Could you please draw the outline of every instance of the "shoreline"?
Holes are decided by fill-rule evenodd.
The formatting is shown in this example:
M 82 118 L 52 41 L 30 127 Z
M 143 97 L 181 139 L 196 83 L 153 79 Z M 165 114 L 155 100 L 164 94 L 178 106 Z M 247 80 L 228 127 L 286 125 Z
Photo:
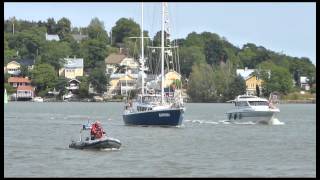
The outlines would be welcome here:
M 94 103 L 99 103 L 116 102 L 126 102 L 120 99 L 113 99 L 115 100 L 99 101 L 93 101 L 75 100 L 70 101 L 56 100 L 50 100 L 48 101 L 44 100 L 44 102 L 60 102 L 65 103 L 76 102 L 80 102 L 87 103 L 85 102 Z M 316 104 L 316 99 L 314 100 L 280 100 L 279 104 Z M 189 101 L 184 103 L 190 103 L 228 103 L 226 102 L 195 102 Z M 34 102 L 32 101 L 10 101 L 10 100 L 7 102 Z M 38 103 L 40 102 L 35 102 Z

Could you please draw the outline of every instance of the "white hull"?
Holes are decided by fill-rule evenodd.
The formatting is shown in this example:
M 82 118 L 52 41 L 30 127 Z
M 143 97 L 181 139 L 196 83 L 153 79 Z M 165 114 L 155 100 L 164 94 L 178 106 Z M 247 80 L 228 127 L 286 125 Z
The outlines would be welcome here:
M 35 102 L 44 102 L 43 98 L 35 97 L 35 99 L 34 97 L 32 101 Z
M 249 122 L 260 123 L 269 124 L 274 117 L 276 112 L 272 111 L 249 111 L 245 112 L 241 111 L 237 112 L 235 110 L 234 112 L 230 112 L 226 113 L 227 115 L 227 119 L 231 122 Z
M 278 108 L 273 105 L 271 101 L 270 102 L 266 99 L 255 96 L 245 95 L 238 95 L 235 100 L 227 101 L 230 102 L 234 102 L 235 104 L 235 109 L 226 112 L 227 116 L 227 119 L 231 122 L 250 122 L 257 123 L 272 124 L 275 114 L 281 111 Z

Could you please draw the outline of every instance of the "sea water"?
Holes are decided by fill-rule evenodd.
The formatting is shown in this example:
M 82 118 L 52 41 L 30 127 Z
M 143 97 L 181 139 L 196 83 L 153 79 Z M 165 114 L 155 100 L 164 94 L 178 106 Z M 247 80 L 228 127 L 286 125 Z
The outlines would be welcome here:
M 273 125 L 257 124 L 250 122 L 236 124 L 228 123 L 225 112 L 233 107 L 231 103 L 187 103 L 183 124 L 179 127 L 157 127 L 125 126 L 122 117 L 123 103 L 83 103 L 79 102 L 61 103 L 54 103 L 10 102 L 4 106 L 4 177 L 11 177 L 316 177 L 316 104 L 279 104 L 280 113 L 276 115 Z M 87 151 L 71 149 L 68 146 L 72 139 L 78 139 L 80 130 L 88 120 L 93 121 L 98 120 L 102 123 L 108 136 L 119 139 L 122 144 L 120 150 Z

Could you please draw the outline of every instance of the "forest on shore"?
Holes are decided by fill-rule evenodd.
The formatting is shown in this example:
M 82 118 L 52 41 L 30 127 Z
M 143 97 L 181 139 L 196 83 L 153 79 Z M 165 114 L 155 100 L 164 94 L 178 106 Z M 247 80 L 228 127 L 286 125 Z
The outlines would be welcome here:
M 80 97 L 90 97 L 88 90 L 89 84 L 93 86 L 96 92 L 101 93 L 105 92 L 109 79 L 105 72 L 105 59 L 109 54 L 119 52 L 119 47 L 125 47 L 134 58 L 139 58 L 140 46 L 135 44 L 129 37 L 140 36 L 140 24 L 129 18 L 120 18 L 112 28 L 112 39 L 106 29 L 103 21 L 97 18 L 93 18 L 87 27 L 74 27 L 69 19 L 64 17 L 57 21 L 53 18 L 49 18 L 45 21 L 34 21 L 18 20 L 14 18 L 4 19 L 4 66 L 12 60 L 31 59 L 35 61 L 34 69 L 30 71 L 25 67 L 21 67 L 21 75 L 30 77 L 38 95 L 44 96 L 54 88 L 60 91 L 61 95 L 65 92 L 66 78 L 58 76 L 58 71 L 65 63 L 63 58 L 70 57 L 84 58 L 84 72 L 87 76 L 80 77 Z M 222 37 L 213 32 L 190 32 L 186 38 L 175 39 L 170 42 L 179 45 L 180 72 L 183 78 L 182 84 L 191 100 L 195 102 L 224 102 L 231 99 L 240 94 L 244 94 L 246 88 L 244 79 L 236 74 L 236 69 L 256 69 L 255 74 L 263 80 L 261 95 L 267 97 L 272 92 L 276 91 L 283 95 L 287 95 L 291 93 L 300 91 L 300 76 L 307 76 L 311 94 L 316 92 L 316 68 L 308 57 L 295 57 L 270 50 L 265 47 L 249 42 L 241 47 L 237 47 L 228 41 L 226 37 Z M 144 45 L 150 44 L 159 45 L 161 33 L 160 29 L 155 36 L 146 40 Z M 59 35 L 60 41 L 47 41 L 45 33 Z M 8 74 L 5 74 L 5 87 L 9 93 L 15 90 L 7 84 Z M 87 35 L 85 39 L 78 41 L 72 35 Z M 144 29 L 144 36 L 149 37 L 149 32 Z

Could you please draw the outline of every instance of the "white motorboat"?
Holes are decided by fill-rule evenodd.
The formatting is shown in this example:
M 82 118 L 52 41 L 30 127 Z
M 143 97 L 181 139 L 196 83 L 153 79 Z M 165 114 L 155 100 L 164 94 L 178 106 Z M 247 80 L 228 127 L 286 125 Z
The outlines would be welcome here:
M 70 92 L 67 94 L 63 95 L 63 97 L 62 97 L 64 101 L 70 100 L 73 96 L 74 95 Z
M 31 100 L 34 102 L 44 102 L 43 98 L 41 97 L 35 97 Z
M 270 124 L 272 121 L 276 113 L 280 112 L 280 110 L 273 104 L 271 100 L 269 100 L 255 96 L 249 95 L 239 95 L 233 100 L 227 102 L 232 102 L 235 104 L 235 108 L 231 110 L 226 112 L 227 116 L 227 119 L 231 122 L 249 122 Z

